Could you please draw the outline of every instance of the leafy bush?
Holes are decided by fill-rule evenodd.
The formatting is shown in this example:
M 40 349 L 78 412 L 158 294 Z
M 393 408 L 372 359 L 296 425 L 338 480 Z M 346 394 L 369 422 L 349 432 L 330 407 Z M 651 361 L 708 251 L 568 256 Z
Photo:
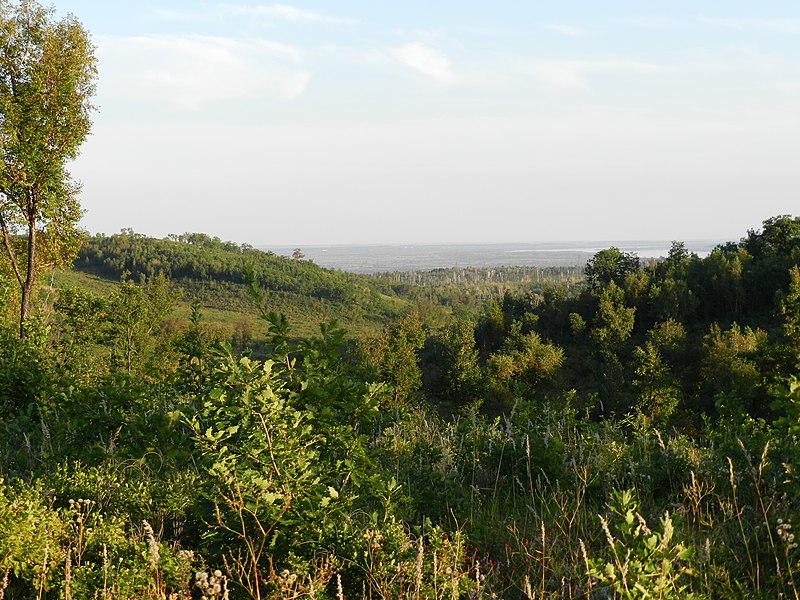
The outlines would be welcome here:
M 700 598 L 689 591 L 692 573 L 689 563 L 694 550 L 674 540 L 675 532 L 671 516 L 667 512 L 660 520 L 660 530 L 651 530 L 639 512 L 633 489 L 613 493 L 611 502 L 608 507 L 613 518 L 611 522 L 601 515 L 600 521 L 608 543 L 604 556 L 589 558 L 583 548 L 590 580 L 587 585 L 590 589 L 595 586 L 604 587 L 610 590 L 614 598 L 634 599 L 643 598 L 676 599 Z

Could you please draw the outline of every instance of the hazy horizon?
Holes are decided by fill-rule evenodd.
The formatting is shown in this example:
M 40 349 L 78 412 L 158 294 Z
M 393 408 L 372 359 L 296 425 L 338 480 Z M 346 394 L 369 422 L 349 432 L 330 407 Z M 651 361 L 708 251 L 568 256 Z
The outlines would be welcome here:
M 600 249 L 608 248 L 608 244 L 619 247 L 619 244 L 630 245 L 644 245 L 665 244 L 670 245 L 673 241 L 686 243 L 687 247 L 692 244 L 720 244 L 728 242 L 737 242 L 744 236 L 740 236 L 734 239 L 696 239 L 692 240 L 664 239 L 593 239 L 571 239 L 547 241 L 522 241 L 518 240 L 504 241 L 469 242 L 470 241 L 452 242 L 422 241 L 418 242 L 359 243 L 351 242 L 296 244 L 251 244 L 255 247 L 268 249 L 275 248 L 293 248 L 314 247 L 318 248 L 333 247 L 393 247 L 416 246 L 509 246 L 520 245 L 553 246 L 560 248 L 567 244 L 574 244 L 582 248 L 590 246 Z
M 284 256 L 291 256 L 295 248 L 299 248 L 307 259 L 323 267 L 359 273 L 375 273 L 405 271 L 427 271 L 440 268 L 540 267 L 556 267 L 583 266 L 596 252 L 614 246 L 625 252 L 632 252 L 644 260 L 665 257 L 671 246 L 671 240 L 640 241 L 608 240 L 609 241 L 528 243 L 434 244 L 344 244 L 299 246 L 261 245 L 255 247 Z M 720 242 L 715 240 L 684 241 L 688 251 L 704 257 Z

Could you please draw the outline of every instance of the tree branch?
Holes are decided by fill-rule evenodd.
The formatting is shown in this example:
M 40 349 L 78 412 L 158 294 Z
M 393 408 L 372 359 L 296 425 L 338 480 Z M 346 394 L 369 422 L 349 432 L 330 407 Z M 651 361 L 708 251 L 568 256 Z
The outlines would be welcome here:
M 2 233 L 4 248 L 5 246 L 6 253 L 9 257 L 14 273 L 21 287 L 23 284 L 23 280 L 21 272 L 20 272 L 16 255 L 10 241 L 10 236 L 4 217 L 0 213 L 0 232 Z

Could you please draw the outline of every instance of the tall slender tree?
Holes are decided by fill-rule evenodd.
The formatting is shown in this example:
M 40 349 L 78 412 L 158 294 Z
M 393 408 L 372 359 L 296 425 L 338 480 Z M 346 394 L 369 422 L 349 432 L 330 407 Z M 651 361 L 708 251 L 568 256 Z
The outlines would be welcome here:
M 96 64 L 93 45 L 84 27 L 71 15 L 59 20 L 54 18 L 54 9 L 41 6 L 36 0 L 22 0 L 16 3 L 0 0 L 0 241 L 11 272 L 18 283 L 20 295 L 20 335 L 25 336 L 25 322 L 30 316 L 32 292 L 40 269 L 69 263 L 80 245 L 78 184 L 72 180 L 66 167 L 68 162 L 76 157 L 79 147 L 89 133 L 93 108 L 91 100 L 95 90 Z

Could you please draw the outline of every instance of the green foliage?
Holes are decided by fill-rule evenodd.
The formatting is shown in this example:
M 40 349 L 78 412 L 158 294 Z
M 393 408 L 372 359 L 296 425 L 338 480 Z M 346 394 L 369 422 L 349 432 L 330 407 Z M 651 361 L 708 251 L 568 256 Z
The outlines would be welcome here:
M 11 269 L 7 267 L 7 262 L 0 257 L 0 327 L 4 328 L 14 322 L 19 307 L 18 296 L 18 290 L 15 288 L 16 284 L 12 278 Z
M 515 392 L 526 398 L 536 393 L 542 384 L 553 379 L 563 363 L 564 357 L 563 349 L 542 341 L 541 336 L 535 332 L 522 334 L 522 323 L 516 322 L 512 327 L 511 333 L 504 343 L 502 350 L 490 356 L 487 361 L 487 367 L 490 390 L 499 397 L 504 398 L 510 407 L 515 399 Z
M 596 288 L 604 287 L 612 282 L 616 283 L 618 286 L 623 284 L 627 276 L 639 270 L 639 259 L 635 254 L 621 251 L 614 246 L 607 249 L 599 251 L 589 260 L 585 269 L 586 280 L 590 287 Z
M 693 553 L 692 549 L 674 540 L 675 532 L 673 521 L 668 512 L 660 519 L 660 530 L 651 530 L 638 512 L 638 508 L 633 489 L 613 493 L 609 508 L 612 518 L 611 523 L 600 515 L 600 521 L 608 543 L 604 557 L 587 558 L 588 575 L 596 580 L 595 584 L 610 589 L 615 598 L 635 599 L 642 598 L 679 599 L 702 597 L 690 592 L 690 578 L 694 574 L 688 565 Z
M 91 99 L 96 75 L 96 62 L 89 35 L 72 15 L 55 22 L 53 18 L 54 9 L 41 7 L 35 0 L 26 0 L 15 6 L 6 0 L 0 4 L 0 172 L 0 237 L 6 257 L 20 290 L 20 327 L 30 317 L 31 297 L 39 269 L 69 263 L 79 248 L 81 233 L 77 226 L 80 214 L 77 198 L 79 186 L 70 180 L 65 164 L 75 157 L 90 128 Z
M 15 411 L 29 407 L 46 389 L 48 376 L 46 365 L 47 360 L 45 351 L 36 339 L 14 340 L 15 335 L 7 330 L 0 330 L 0 423 Z
M 322 439 L 309 424 L 309 415 L 290 406 L 286 387 L 274 374 L 275 362 L 257 363 L 244 358 L 239 361 L 230 360 L 218 366 L 213 373 L 213 384 L 203 398 L 197 414 L 188 417 L 194 440 L 203 459 L 205 474 L 210 485 L 208 495 L 214 505 L 215 521 L 215 542 L 221 544 L 229 566 L 229 574 L 255 598 L 268 580 L 270 554 L 280 547 L 283 555 L 306 539 L 314 539 L 313 523 L 304 512 L 318 507 L 314 515 L 324 519 L 323 508 L 335 509 L 339 496 L 338 491 L 321 480 L 317 465 Z
M 592 335 L 602 351 L 613 352 L 619 349 L 629 338 L 633 330 L 634 322 L 635 308 L 624 306 L 624 291 L 612 280 L 599 296 L 599 304 Z
M 419 367 L 418 352 L 424 347 L 425 335 L 419 313 L 413 312 L 404 316 L 382 336 L 361 341 L 359 349 L 364 361 L 373 369 L 377 379 L 391 385 L 394 405 L 399 407 L 409 395 L 417 391 L 422 386 L 422 373 Z
M 53 498 L 45 494 L 40 486 L 5 485 L 0 481 L 0 574 L 0 593 L 4 592 L 13 598 L 44 598 L 71 597 L 77 599 L 90 599 L 100 593 L 109 598 L 132 598 L 156 599 L 178 590 L 188 591 L 194 558 L 193 553 L 171 548 L 157 540 L 152 527 L 145 521 L 137 533 L 127 530 L 123 520 L 104 515 L 94 501 L 86 499 L 70 499 L 66 507 L 60 509 L 53 506 Z
M 59 519 L 57 513 L 47 505 L 41 495 L 41 490 L 28 488 L 14 490 L 7 487 L 0 481 L 0 565 L 0 574 L 5 577 L 10 573 L 14 578 L 12 590 L 16 588 L 21 594 L 25 588 L 33 592 L 47 590 L 57 584 L 56 571 L 64 559 L 64 552 L 61 546 L 61 539 L 64 533 L 64 525 Z
M 790 269 L 790 285 L 787 292 L 780 302 L 780 313 L 783 318 L 783 327 L 784 331 L 792 357 L 796 362 L 795 366 L 800 369 L 800 267 L 795 266 Z
M 776 387 L 772 392 L 774 399 L 772 407 L 780 411 L 779 416 L 774 423 L 781 435 L 779 439 L 792 456 L 792 460 L 786 464 L 792 473 L 796 473 L 800 467 L 800 418 L 800 378 L 792 377 L 785 383 Z
M 158 275 L 143 286 L 137 285 L 129 281 L 123 281 L 110 296 L 107 310 L 109 327 L 107 340 L 111 343 L 112 349 L 111 357 L 113 365 L 124 370 L 129 374 L 143 372 L 147 366 L 143 362 L 147 346 L 153 342 L 151 334 L 172 309 L 177 295 L 164 275 Z
M 800 249 L 800 217 L 793 218 L 789 215 L 781 215 L 764 220 L 760 233 L 749 229 L 747 238 L 743 240 L 743 244 L 750 254 L 757 258 L 767 255 L 775 255 L 790 256 L 796 251 Z
M 390 298 L 393 322 L 377 320 L 383 335 L 351 337 L 332 317 L 335 300 L 306 296 L 308 312 L 318 320 L 314 332 L 282 312 L 281 293 L 266 289 L 251 271 L 258 307 L 241 316 L 241 340 L 230 347 L 205 297 L 236 308 L 246 284 L 180 281 L 194 293 L 206 286 L 210 293 L 171 312 L 176 294 L 155 263 L 138 285 L 64 276 L 88 288 L 61 288 L 51 312 L 45 295 L 23 341 L 9 327 L 0 337 L 0 471 L 8 483 L 0 485 L 0 588 L 8 598 L 205 598 L 462 597 L 793 597 L 800 560 L 791 532 L 800 502 L 796 317 L 797 275 L 795 248 L 769 236 L 770 244 L 758 251 L 733 243 L 700 260 L 675 243 L 668 258 L 593 287 L 549 286 L 499 294 L 480 307 L 470 287 L 435 300 L 453 302 L 452 315 L 433 306 L 434 288 L 416 310 L 403 312 L 404 300 L 383 295 L 385 279 L 348 287 L 350 311 L 364 315 Z M 151 243 L 210 265 L 223 256 L 262 260 L 250 249 L 197 233 Z M 136 261 L 148 238 L 126 231 L 106 248 L 127 244 Z M 246 326 L 259 310 L 261 339 L 248 348 Z M 324 278 L 312 264 L 266 256 L 310 271 Z
M 476 583 L 471 580 L 470 568 L 466 563 L 467 548 L 463 535 L 457 531 L 453 537 L 449 536 L 439 527 L 431 526 L 430 521 L 425 521 L 422 534 L 414 537 L 402 523 L 392 522 L 375 529 L 367 529 L 362 536 L 361 546 L 352 561 L 362 570 L 368 585 L 368 597 L 376 596 L 382 598 L 422 598 L 441 599 L 459 598 L 466 594 L 475 594 Z
M 354 501 L 369 488 L 377 495 L 382 487 L 370 472 L 363 439 L 352 427 L 374 410 L 374 390 L 348 383 L 339 358 L 342 331 L 328 325 L 318 340 L 311 340 L 298 349 L 293 359 L 280 362 L 226 358 L 215 366 L 195 412 L 186 416 L 208 480 L 208 499 L 215 507 L 214 535 L 210 541 L 219 546 L 227 561 L 229 576 L 253 597 L 268 590 L 271 570 L 287 566 L 288 556 L 310 560 L 318 555 L 332 555 L 355 539 L 346 526 Z M 280 334 L 281 322 L 275 315 L 274 331 Z
M 472 325 L 467 319 L 458 319 L 431 341 L 426 353 L 429 366 L 432 362 L 436 368 L 428 368 L 428 376 L 427 387 L 434 398 L 449 407 L 460 407 L 472 405 L 482 400 L 483 376 L 478 360 L 478 354 Z
M 701 366 L 708 396 L 717 399 L 718 404 L 733 412 L 745 411 L 751 414 L 759 414 L 760 410 L 766 403 L 766 392 L 758 358 L 767 342 L 767 333 L 763 330 L 740 326 L 734 322 L 729 329 L 723 332 L 715 323 L 704 339 L 705 355 Z
M 192 310 L 189 326 L 176 334 L 173 344 L 179 355 L 178 360 L 179 365 L 175 373 L 176 379 L 176 385 L 192 392 L 200 392 L 204 388 L 209 369 L 208 363 L 212 349 L 223 342 L 223 335 L 219 330 L 209 326 L 203 322 L 203 314 L 199 300 L 195 300 L 192 304 Z
M 680 400 L 680 391 L 675 380 L 671 375 L 668 367 L 665 363 L 660 352 L 653 342 L 649 341 L 635 349 L 633 355 L 635 366 L 634 372 L 635 376 L 633 383 L 637 389 L 638 395 L 636 407 L 640 414 L 650 423 L 663 424 L 675 410 Z
M 580 314 L 574 312 L 569 314 L 569 318 L 570 328 L 571 332 L 576 336 L 580 335 L 585 331 L 586 327 L 586 322 Z

